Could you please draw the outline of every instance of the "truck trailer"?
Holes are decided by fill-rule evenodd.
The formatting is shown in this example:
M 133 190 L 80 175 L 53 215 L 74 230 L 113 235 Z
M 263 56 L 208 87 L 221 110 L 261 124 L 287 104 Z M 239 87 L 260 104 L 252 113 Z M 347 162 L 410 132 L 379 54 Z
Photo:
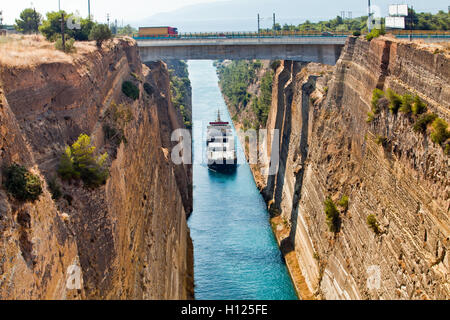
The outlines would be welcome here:
M 139 30 L 139 37 L 165 37 L 174 36 L 178 35 L 178 31 L 177 28 L 170 27 L 166 26 L 162 27 L 140 27 Z

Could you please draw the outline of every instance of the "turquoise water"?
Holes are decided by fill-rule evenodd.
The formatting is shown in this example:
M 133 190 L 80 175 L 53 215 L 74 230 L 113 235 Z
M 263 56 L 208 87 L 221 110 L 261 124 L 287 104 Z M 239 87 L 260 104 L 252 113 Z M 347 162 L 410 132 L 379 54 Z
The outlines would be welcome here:
M 194 210 L 188 221 L 194 246 L 195 299 L 297 299 L 296 295 L 285 265 L 270 227 L 268 213 L 263 199 L 255 185 L 249 166 L 243 161 L 244 155 L 240 145 L 237 141 L 238 157 L 241 163 L 234 174 L 225 175 L 208 170 L 207 166 L 202 164 L 205 142 L 204 135 L 207 123 L 216 119 L 218 107 L 221 111 L 222 119 L 232 123 L 218 86 L 218 80 L 212 61 L 189 61 L 189 70 L 193 93 L 193 116 L 194 166 L 193 171 L 194 191 Z

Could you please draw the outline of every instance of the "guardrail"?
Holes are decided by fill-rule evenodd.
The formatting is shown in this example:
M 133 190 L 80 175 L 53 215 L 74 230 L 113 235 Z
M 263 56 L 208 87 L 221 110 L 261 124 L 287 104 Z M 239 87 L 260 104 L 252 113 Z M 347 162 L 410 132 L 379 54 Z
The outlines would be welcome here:
M 234 33 L 185 33 L 176 35 L 140 37 L 136 34 L 132 36 L 136 40 L 197 40 L 212 39 L 210 40 L 219 39 L 254 39 L 258 38 L 265 39 L 269 38 L 273 39 L 286 38 L 311 38 L 315 37 L 332 38 L 344 38 L 353 34 L 353 32 L 338 32 L 332 33 L 324 32 L 326 33 L 318 32 L 283 32 L 269 33 L 265 32 L 263 33 L 239 32 Z M 404 31 L 389 32 L 398 38 L 409 38 L 412 34 L 412 37 L 421 39 L 426 38 L 434 38 L 445 39 L 450 38 L 450 32 L 422 31 L 417 30 L 412 32 L 404 30 Z

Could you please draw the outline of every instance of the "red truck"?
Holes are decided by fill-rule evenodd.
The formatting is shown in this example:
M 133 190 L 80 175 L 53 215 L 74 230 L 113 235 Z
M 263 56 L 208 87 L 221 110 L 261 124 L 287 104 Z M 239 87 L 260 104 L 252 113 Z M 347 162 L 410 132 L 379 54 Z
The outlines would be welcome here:
M 143 38 L 148 37 L 165 37 L 174 36 L 178 35 L 178 31 L 177 28 L 170 27 L 166 26 L 162 27 L 140 27 L 138 36 Z

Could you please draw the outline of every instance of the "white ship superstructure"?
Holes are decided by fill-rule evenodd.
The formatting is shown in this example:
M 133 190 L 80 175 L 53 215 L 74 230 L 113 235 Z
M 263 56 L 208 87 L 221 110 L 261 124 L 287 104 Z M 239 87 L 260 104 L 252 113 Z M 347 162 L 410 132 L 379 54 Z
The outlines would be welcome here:
M 207 128 L 207 152 L 208 166 L 214 170 L 221 171 L 235 168 L 237 164 L 237 159 L 235 147 L 235 141 L 232 129 L 230 124 L 221 120 L 219 110 L 217 120 L 214 122 L 210 122 Z

